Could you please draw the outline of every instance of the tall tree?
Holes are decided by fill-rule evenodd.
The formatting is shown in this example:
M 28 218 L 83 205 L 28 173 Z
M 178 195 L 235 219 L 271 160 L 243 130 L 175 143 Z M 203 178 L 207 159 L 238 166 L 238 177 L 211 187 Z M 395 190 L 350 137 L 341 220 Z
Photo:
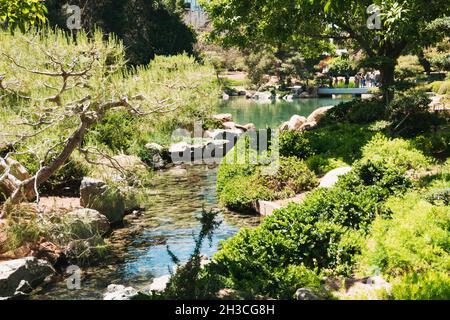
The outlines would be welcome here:
M 450 10 L 447 0 L 344 0 L 280 0 L 275 2 L 268 0 L 206 0 L 204 5 L 213 23 L 214 29 L 212 37 L 225 45 L 257 48 L 257 43 L 272 43 L 276 45 L 295 45 L 303 49 L 321 51 L 322 47 L 317 45 L 318 41 L 331 38 L 348 41 L 364 51 L 373 65 L 380 69 L 385 97 L 389 99 L 392 95 L 391 89 L 394 83 L 394 70 L 398 57 L 407 50 L 417 49 L 429 44 L 431 36 L 426 26 L 438 18 L 448 17 Z M 433 40 L 440 38 L 436 36 Z
M 73 0 L 69 4 L 79 6 L 81 10 L 81 26 L 84 31 L 91 32 L 97 27 L 108 33 L 113 33 L 123 40 L 126 50 L 127 58 L 132 65 L 147 64 L 155 55 L 171 55 L 185 52 L 192 53 L 195 40 L 195 34 L 182 20 L 179 0 L 105 0 L 101 1 L 83 0 Z M 50 24 L 68 30 L 66 21 L 69 15 L 66 9 L 67 0 L 46 0 Z

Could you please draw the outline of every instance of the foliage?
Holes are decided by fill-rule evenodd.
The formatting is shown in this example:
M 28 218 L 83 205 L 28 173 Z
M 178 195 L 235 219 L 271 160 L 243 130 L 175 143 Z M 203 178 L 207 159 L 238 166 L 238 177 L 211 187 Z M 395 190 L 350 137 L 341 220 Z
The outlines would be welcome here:
M 86 143 L 98 143 L 107 146 L 109 150 L 113 151 L 115 153 L 127 153 L 135 142 L 139 141 L 140 133 L 137 129 L 137 124 L 139 120 L 139 116 L 133 115 L 126 111 L 119 111 L 115 113 L 108 114 L 97 124 L 91 129 L 85 140 Z
M 203 211 L 200 221 L 201 225 L 201 229 L 198 236 L 195 239 L 195 248 L 190 258 L 185 264 L 181 265 L 179 260 L 173 252 L 168 249 L 173 261 L 177 266 L 177 271 L 172 276 L 165 290 L 158 298 L 171 299 L 200 299 L 211 298 L 212 293 L 218 289 L 213 282 L 206 278 L 202 278 L 201 249 L 203 247 L 205 240 L 209 240 L 211 246 L 212 242 L 212 236 L 214 232 L 221 224 L 216 219 L 218 212 L 209 211 Z
M 431 101 L 424 91 L 410 91 L 396 97 L 390 104 L 388 108 L 389 119 L 392 123 L 392 131 L 397 134 L 402 136 L 409 137 L 424 133 L 429 132 L 432 127 L 438 126 L 441 122 L 438 116 L 429 112 L 429 105 Z
M 442 53 L 444 54 L 440 54 L 433 56 L 430 60 L 430 62 L 437 70 L 442 71 L 450 71 L 450 54 L 446 53 Z
M 448 300 L 450 297 L 450 278 L 447 272 L 433 271 L 431 270 L 425 273 L 409 273 L 395 280 L 393 284 L 392 289 L 388 297 L 395 300 Z
M 238 46 L 242 48 L 251 48 L 255 51 L 260 50 L 262 44 L 277 47 L 298 47 L 302 53 L 320 53 L 325 51 L 322 39 L 331 38 L 342 39 L 343 36 L 347 38 L 349 43 L 362 50 L 369 58 L 381 58 L 378 68 L 383 71 L 382 83 L 386 99 L 390 96 L 390 90 L 394 82 L 394 69 L 397 58 L 406 51 L 425 47 L 437 42 L 444 37 L 445 33 L 425 29 L 428 25 L 437 19 L 448 16 L 449 11 L 446 0 L 437 1 L 431 9 L 428 1 L 420 0 L 397 2 L 390 1 L 310 0 L 291 1 L 287 0 L 277 2 L 275 8 L 270 0 L 231 0 L 215 0 L 203 2 L 214 28 L 212 37 L 226 46 Z M 368 7 L 373 4 L 378 5 L 381 15 L 381 28 L 361 28 L 373 20 L 371 15 L 366 13 Z
M 331 74 L 334 76 L 342 76 L 349 75 L 349 76 L 355 73 L 356 66 L 347 58 L 345 57 L 336 57 L 331 60 L 328 64 L 329 68 L 329 74 Z
M 420 64 L 417 56 L 409 55 L 406 56 L 402 56 L 398 59 L 398 63 L 395 69 L 396 80 L 404 81 L 408 79 L 415 79 L 419 77 L 424 72 L 423 68 Z
M 375 162 L 382 160 L 386 162 L 389 165 L 404 171 L 412 169 L 417 170 L 424 169 L 430 166 L 431 161 L 421 152 L 413 147 L 413 145 L 408 141 L 399 138 L 395 139 L 391 139 L 381 134 L 376 134 L 369 143 L 362 148 L 363 159 Z
M 266 218 L 260 226 L 252 230 L 244 229 L 223 244 L 222 249 L 214 257 L 214 267 L 210 272 L 218 276 L 225 286 L 249 292 L 253 296 L 260 294 L 275 297 L 284 292 L 284 281 L 292 281 L 287 278 L 281 281 L 277 276 L 281 270 L 303 266 L 317 273 L 349 275 L 356 262 L 356 256 L 359 252 L 372 222 L 380 212 L 381 204 L 390 194 L 402 192 L 409 186 L 409 182 L 397 168 L 388 166 L 385 162 L 376 163 L 364 162 L 357 165 L 351 173 L 343 177 L 333 189 L 317 189 L 311 192 L 302 203 L 291 203 L 288 207 L 278 210 L 271 216 Z M 295 281 L 288 287 L 293 288 Z M 292 295 L 292 289 L 287 291 Z
M 6 231 L 8 242 L 8 246 L 12 251 L 24 245 L 38 243 L 48 241 L 62 248 L 66 247 L 70 248 L 66 253 L 67 260 L 81 266 L 90 265 L 102 261 L 109 252 L 109 246 L 96 230 L 92 230 L 91 226 L 81 221 L 75 223 L 69 223 L 69 220 L 62 213 L 48 213 L 44 216 L 40 216 L 29 208 L 21 207 L 15 216 L 9 218 Z
M 441 158 L 447 158 L 450 154 L 450 130 L 447 129 L 449 128 L 445 128 L 437 132 L 430 133 L 423 135 L 418 136 L 414 138 L 411 142 L 414 147 L 422 151 L 425 155 L 432 156 Z
M 435 81 L 429 85 L 430 90 L 435 93 L 444 95 L 449 94 L 450 94 L 450 81 Z
M 411 193 L 402 198 L 394 198 L 388 201 L 386 208 L 393 213 L 390 219 L 376 218 L 372 228 L 371 235 L 363 252 L 361 262 L 368 272 L 375 270 L 393 276 L 402 275 L 411 272 L 443 271 L 447 272 L 450 267 L 450 257 L 449 250 L 450 246 L 448 234 L 450 225 L 450 211 L 448 206 L 441 207 L 435 206 L 421 199 L 417 193 Z
M 281 157 L 279 165 L 275 173 L 266 175 L 262 171 L 265 166 L 238 164 L 222 164 L 219 169 L 217 181 L 217 190 L 220 202 L 230 208 L 238 210 L 246 210 L 251 209 L 254 201 L 259 200 L 272 200 L 291 197 L 304 191 L 312 190 L 318 184 L 317 179 L 314 174 L 310 171 L 304 162 L 294 157 Z
M 146 64 L 157 55 L 176 55 L 184 52 L 193 53 L 193 45 L 195 41 L 195 33 L 183 23 L 179 5 L 171 0 L 118 0 L 95 1 L 81 0 L 73 0 L 69 4 L 79 6 L 83 11 L 81 23 L 84 31 L 93 32 L 98 26 L 106 33 L 113 33 L 125 44 L 127 60 L 133 65 Z M 48 18 L 51 25 L 66 30 L 66 20 L 69 15 L 65 11 L 66 0 L 47 0 Z
M 386 109 L 382 102 L 377 99 L 373 99 L 371 100 L 355 100 L 347 102 L 341 103 L 333 108 L 327 112 L 325 116 L 321 119 L 320 124 L 323 125 L 339 122 L 343 122 L 348 121 L 352 123 L 361 124 L 365 124 L 384 119 L 386 115 Z
M 0 3 L 0 27 L 9 28 L 12 32 L 17 28 L 24 32 L 28 27 L 43 24 L 47 21 L 46 16 L 47 10 L 42 0 L 2 0 Z

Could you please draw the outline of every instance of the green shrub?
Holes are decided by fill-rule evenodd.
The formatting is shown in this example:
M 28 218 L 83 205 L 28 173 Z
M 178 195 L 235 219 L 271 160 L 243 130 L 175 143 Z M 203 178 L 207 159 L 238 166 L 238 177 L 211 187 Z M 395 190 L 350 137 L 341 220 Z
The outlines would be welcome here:
M 386 108 L 382 102 L 377 99 L 367 100 L 361 100 L 357 99 L 352 101 L 342 103 L 329 110 L 325 116 L 320 122 L 320 125 L 325 125 L 333 123 L 342 122 L 346 121 L 357 124 L 365 124 L 373 122 L 379 120 L 385 119 L 386 115 Z
M 275 193 L 275 198 L 286 198 L 298 194 L 302 192 L 311 190 L 319 184 L 316 176 L 311 172 L 303 161 L 301 161 L 294 157 L 284 158 L 286 157 L 281 157 L 279 167 L 275 174 L 271 175 L 266 175 L 260 176 L 263 185 Z
M 232 178 L 225 183 L 218 195 L 220 203 L 231 209 L 239 211 L 244 211 L 251 210 L 253 202 L 257 200 L 272 200 L 275 198 L 273 193 L 269 189 L 262 185 L 256 174 L 251 176 L 237 176 Z
M 396 134 L 407 137 L 411 137 L 428 132 L 434 127 L 438 126 L 442 121 L 437 115 L 429 112 L 429 105 L 431 101 L 424 91 L 409 91 L 404 94 L 398 95 L 390 104 L 388 108 L 388 115 L 389 119 L 392 123 L 391 130 Z
M 214 257 L 214 273 L 226 287 L 249 291 L 254 295 L 259 294 L 271 296 L 275 293 L 285 291 L 281 288 L 293 288 L 298 285 L 295 281 L 284 279 L 284 282 L 276 278 L 280 270 L 295 266 L 302 266 L 321 274 L 348 275 L 352 274 L 366 236 L 374 219 L 381 214 L 388 216 L 389 212 L 382 211 L 382 204 L 391 194 L 404 192 L 410 181 L 404 176 L 404 172 L 383 162 L 374 163 L 367 161 L 358 163 L 350 173 L 340 178 L 338 184 L 332 189 L 319 188 L 308 194 L 302 203 L 291 203 L 288 207 L 277 210 L 258 227 L 252 230 L 243 229 L 234 237 L 224 242 L 222 248 Z
M 395 281 L 392 287 L 392 291 L 389 295 L 389 299 L 400 300 L 450 300 L 450 277 L 448 272 L 431 271 L 419 274 L 417 273 L 413 273 L 407 274 Z
M 424 200 L 420 199 L 419 195 L 413 193 L 401 198 L 393 198 L 387 202 L 386 208 L 393 213 L 390 219 L 377 218 L 373 224 L 370 237 L 363 251 L 361 260 L 364 269 L 371 273 L 375 270 L 393 276 L 397 276 L 412 272 L 425 272 L 429 270 L 440 270 L 446 272 L 450 269 L 450 241 L 448 235 L 450 228 L 450 208 L 434 206 Z
M 447 158 L 450 154 L 450 130 L 447 128 L 434 133 L 430 133 L 423 135 L 418 136 L 414 138 L 411 142 L 414 147 L 420 150 L 425 154 L 431 156 L 442 158 Z
M 317 175 L 321 176 L 324 175 L 330 171 L 338 168 L 348 166 L 348 164 L 343 161 L 339 159 L 334 158 L 330 158 L 323 155 L 315 155 L 310 157 L 305 161 L 305 162 L 310 170 L 314 171 Z
M 293 156 L 297 157 L 301 159 L 305 159 L 313 155 L 314 153 L 307 135 L 301 132 L 293 131 L 285 131 L 280 134 L 279 141 L 280 153 L 282 156 L 289 157 Z
M 320 155 L 326 158 L 333 158 L 341 160 L 346 163 L 350 164 L 357 160 L 361 157 L 361 148 L 370 140 L 374 133 L 368 130 L 366 126 L 345 123 L 343 124 L 334 124 L 319 128 L 312 131 L 302 132 L 283 132 L 280 136 L 280 154 L 284 156 L 295 156 L 301 159 L 306 159 L 314 155 Z
M 318 185 L 317 177 L 308 168 L 304 162 L 294 157 L 286 158 L 281 156 L 279 166 L 274 174 L 266 175 L 262 173 L 263 166 L 239 164 L 229 164 L 223 163 L 219 170 L 217 181 L 217 189 L 220 202 L 227 207 L 238 210 L 246 210 L 252 208 L 252 203 L 257 200 L 272 200 L 290 197 L 302 192 L 310 190 Z
M 138 127 L 136 125 L 138 118 L 126 111 L 119 111 L 114 113 L 109 113 L 97 124 L 91 129 L 86 139 L 90 144 L 101 144 L 107 146 L 112 152 L 127 152 L 132 145 L 140 139 Z
M 379 133 L 373 137 L 371 141 L 362 148 L 362 159 L 375 162 L 382 161 L 386 162 L 388 165 L 401 170 L 409 170 L 411 169 L 418 170 L 426 168 L 430 166 L 430 160 L 421 152 L 413 147 L 411 143 L 405 140 L 399 138 L 395 139 L 391 139 Z

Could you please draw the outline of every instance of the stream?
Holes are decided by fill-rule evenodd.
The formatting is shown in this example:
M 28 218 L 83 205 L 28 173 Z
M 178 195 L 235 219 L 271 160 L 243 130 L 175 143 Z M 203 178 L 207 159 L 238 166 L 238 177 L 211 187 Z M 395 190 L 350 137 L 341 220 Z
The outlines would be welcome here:
M 102 299 L 107 286 L 114 283 L 133 287 L 142 291 L 151 284 L 153 278 L 169 274 L 174 266 L 166 246 L 183 262 L 187 261 L 195 246 L 194 236 L 199 233 L 201 226 L 199 220 L 203 210 L 219 209 L 216 196 L 216 182 L 217 168 L 209 168 L 205 166 L 190 166 L 185 168 L 176 167 L 167 171 L 156 173 L 152 183 L 149 209 L 136 219 L 127 219 L 124 228 L 115 230 L 110 238 L 112 259 L 98 267 L 82 268 L 81 289 L 68 290 L 64 276 L 32 294 L 31 299 L 71 299 L 82 300 Z M 307 116 L 319 107 L 336 104 L 344 100 L 332 99 L 308 99 L 291 102 L 280 101 L 275 103 L 262 104 L 244 99 L 237 98 L 222 103 L 219 112 L 233 114 L 235 122 L 243 124 L 253 122 L 258 128 L 275 127 L 295 114 Z M 211 244 L 207 240 L 201 251 L 203 255 L 210 257 L 218 250 L 220 242 L 234 236 L 241 228 L 257 226 L 261 221 L 260 216 L 244 215 L 222 209 L 217 219 L 222 223 L 215 232 Z

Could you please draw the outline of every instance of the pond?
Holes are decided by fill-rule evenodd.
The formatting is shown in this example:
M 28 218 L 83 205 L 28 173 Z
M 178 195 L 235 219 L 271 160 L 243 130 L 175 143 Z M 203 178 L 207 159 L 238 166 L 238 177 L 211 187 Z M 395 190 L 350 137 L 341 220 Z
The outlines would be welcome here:
M 137 289 L 143 289 L 151 284 L 153 278 L 169 274 L 174 265 L 168 252 L 167 247 L 183 262 L 188 259 L 194 248 L 195 244 L 193 236 L 199 233 L 201 225 L 198 219 L 204 210 L 218 209 L 216 194 L 216 181 L 217 169 L 200 166 L 183 168 L 176 168 L 163 172 L 156 173 L 151 186 L 150 207 L 142 216 L 136 219 L 127 219 L 126 227 L 114 231 L 110 239 L 112 258 L 107 259 L 106 265 L 82 269 L 83 276 L 80 290 L 68 290 L 64 277 L 34 293 L 30 299 L 101 299 L 108 285 L 114 283 L 133 287 Z M 307 116 L 321 106 L 334 105 L 344 100 L 322 99 L 308 99 L 291 102 L 281 102 L 261 104 L 249 100 L 236 98 L 220 104 L 220 112 L 232 113 L 238 123 L 255 123 L 260 129 L 268 126 L 275 127 L 287 120 L 294 114 Z M 210 257 L 216 252 L 221 241 L 233 236 L 243 227 L 254 227 L 261 222 L 261 217 L 244 215 L 222 210 L 218 217 L 222 224 L 214 233 L 211 246 L 206 242 L 201 251 L 203 255 Z
M 295 114 L 308 117 L 315 109 L 325 106 L 336 105 L 345 101 L 350 101 L 347 99 L 317 98 L 313 99 L 298 99 L 291 102 L 283 100 L 278 100 L 270 103 L 263 103 L 243 97 L 233 98 L 229 100 L 225 100 L 220 104 L 220 113 L 228 113 L 232 114 L 236 123 L 244 125 L 250 123 L 254 123 L 258 129 L 263 129 L 267 127 L 274 128 L 278 127 L 284 122 L 289 120 Z

